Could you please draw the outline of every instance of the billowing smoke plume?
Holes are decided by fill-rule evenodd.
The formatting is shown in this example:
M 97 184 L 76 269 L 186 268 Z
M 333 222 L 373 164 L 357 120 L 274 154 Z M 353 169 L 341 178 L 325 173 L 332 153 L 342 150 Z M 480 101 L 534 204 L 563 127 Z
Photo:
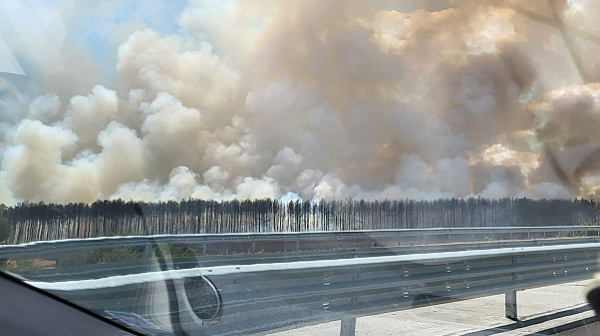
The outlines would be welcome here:
M 34 1 L 4 0 L 0 12 L 14 24 L 0 33 L 0 93 L 0 203 L 13 204 L 21 201 L 80 202 L 118 198 L 140 200 L 296 198 L 311 199 L 357 198 L 378 199 L 457 197 L 461 196 L 558 198 L 595 195 L 600 182 L 600 65 L 600 32 L 597 27 L 600 4 L 595 1 L 402 1 L 396 5 L 389 1 L 218 1 L 190 0 L 179 12 L 171 9 L 178 1 L 132 3 L 108 0 L 99 2 L 52 1 L 43 8 Z M 19 29 L 20 15 L 32 12 L 39 16 L 46 29 Z

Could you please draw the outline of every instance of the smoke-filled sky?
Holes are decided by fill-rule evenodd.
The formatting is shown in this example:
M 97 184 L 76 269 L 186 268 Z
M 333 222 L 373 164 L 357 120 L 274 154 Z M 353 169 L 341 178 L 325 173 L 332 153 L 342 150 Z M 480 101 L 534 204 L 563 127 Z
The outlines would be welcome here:
M 6 0 L 0 1 L 0 145 L 0 203 L 13 204 L 24 201 L 89 202 L 100 199 L 142 200 L 296 198 L 434 199 L 441 197 L 521 197 L 546 198 L 595 197 L 600 179 L 600 3 L 594 0 L 392 1 L 150 0 L 144 1 Z

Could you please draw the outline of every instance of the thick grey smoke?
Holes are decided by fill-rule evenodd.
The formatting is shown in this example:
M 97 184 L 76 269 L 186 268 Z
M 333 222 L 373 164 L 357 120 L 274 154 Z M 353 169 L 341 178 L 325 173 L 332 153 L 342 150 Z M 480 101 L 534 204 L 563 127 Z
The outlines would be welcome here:
M 11 74 L 0 75 L 0 203 L 13 204 L 21 201 L 82 202 L 116 198 L 142 200 L 296 198 L 312 199 L 355 198 L 377 199 L 459 197 L 570 197 L 595 195 L 600 182 L 600 88 L 597 68 L 600 34 L 596 26 L 600 5 L 595 1 L 404 1 L 399 4 L 388 1 L 189 1 L 176 22 L 161 22 L 161 12 L 169 8 L 169 1 L 141 2 L 150 9 L 143 20 L 134 15 L 117 25 L 113 19 L 122 8 L 118 0 L 84 5 L 77 1 L 61 0 L 41 20 L 55 28 L 21 43 L 0 30 L 0 70 Z M 103 35 L 105 59 L 68 35 L 71 29 L 90 20 Z M 28 46 L 46 38 L 45 33 L 53 36 L 46 55 L 32 55 L 28 60 L 44 59 L 29 69 L 2 53 L 27 54 Z M 22 8 L 24 1 L 9 0 L 0 6 L 0 13 Z M 178 24 L 175 33 L 163 33 L 160 26 Z M 26 4 L 41 13 L 34 1 Z

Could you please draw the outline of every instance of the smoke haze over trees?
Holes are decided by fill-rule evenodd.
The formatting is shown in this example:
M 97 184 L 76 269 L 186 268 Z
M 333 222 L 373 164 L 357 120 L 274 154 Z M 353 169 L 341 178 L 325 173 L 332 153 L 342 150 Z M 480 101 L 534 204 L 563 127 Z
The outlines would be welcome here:
M 150 203 L 138 203 L 118 201 L 100 201 L 90 204 L 60 204 L 26 203 L 13 207 L 0 206 L 0 219 L 5 218 L 14 228 L 11 242 L 21 243 L 31 241 L 118 235 L 174 234 L 187 233 L 286 232 L 333 230 L 388 229 L 444 227 L 548 226 L 593 223 L 600 222 L 600 203 L 581 199 L 575 200 L 486 199 L 478 198 L 463 199 L 443 199 L 432 201 L 415 201 L 411 200 L 391 201 L 338 200 L 315 202 L 297 200 L 286 202 L 267 199 L 251 201 L 214 201 L 188 200 L 180 202 Z
M 85 203 L 80 211 L 92 211 L 108 200 L 177 201 L 189 198 L 208 201 L 182 204 L 222 204 L 209 201 L 288 199 L 333 201 L 351 198 L 382 202 L 386 199 L 432 200 L 477 197 L 499 199 L 516 197 L 553 198 L 595 197 L 600 178 L 597 167 L 600 156 L 600 58 L 599 1 L 489 1 L 357 1 L 335 0 L 260 1 L 158 0 L 152 2 L 53 0 L 45 1 L 1 0 L 0 14 L 7 23 L 0 37 L 0 204 L 15 205 L 21 202 Z M 175 203 L 154 206 L 171 210 Z

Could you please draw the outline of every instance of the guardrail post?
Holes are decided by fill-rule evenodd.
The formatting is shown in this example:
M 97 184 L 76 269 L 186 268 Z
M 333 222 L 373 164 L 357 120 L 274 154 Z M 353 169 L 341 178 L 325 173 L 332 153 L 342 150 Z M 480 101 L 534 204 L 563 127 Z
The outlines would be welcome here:
M 296 252 L 298 253 L 300 252 L 300 248 L 299 247 L 300 241 L 298 240 L 296 240 Z
M 505 309 L 506 317 L 512 320 L 518 321 L 517 308 L 517 294 L 515 290 L 514 290 L 505 294 Z
M 356 318 L 347 318 L 349 319 L 345 319 L 341 320 L 341 325 L 340 336 L 355 336 L 356 320 Z
M 506 293 L 505 294 L 505 313 L 506 317 L 512 320 L 518 321 L 517 306 L 517 293 L 515 289 Z M 511 259 L 511 265 L 513 269 L 517 266 L 517 258 L 513 256 Z M 516 273 L 511 273 L 512 282 L 513 286 L 516 286 L 516 282 L 517 278 Z M 512 270 L 514 272 L 517 270 Z

